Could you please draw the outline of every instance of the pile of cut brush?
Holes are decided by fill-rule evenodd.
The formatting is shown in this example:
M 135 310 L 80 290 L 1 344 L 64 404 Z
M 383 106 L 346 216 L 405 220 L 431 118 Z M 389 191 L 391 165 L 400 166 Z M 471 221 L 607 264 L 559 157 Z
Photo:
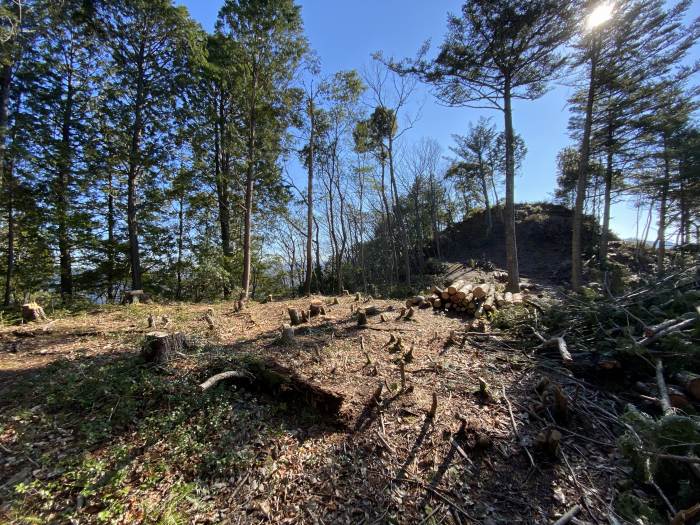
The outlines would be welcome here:
M 478 319 L 482 317 L 487 313 L 510 306 L 523 304 L 525 299 L 524 294 L 528 293 L 529 289 L 524 286 L 520 292 L 514 293 L 505 291 L 505 285 L 498 283 L 470 283 L 463 280 L 458 280 L 444 288 L 437 286 L 432 287 L 430 297 L 415 296 L 407 300 L 407 306 L 430 306 L 438 310 L 447 310 L 472 316 Z M 494 274 L 495 280 L 500 280 L 500 274 Z
M 641 484 L 618 497 L 619 503 L 635 510 L 636 515 L 647 515 L 640 523 L 666 522 L 661 515 L 677 516 L 690 512 L 694 519 L 674 523 L 695 523 L 700 514 L 697 497 L 700 489 L 700 264 L 662 276 L 641 277 L 637 288 L 615 298 L 606 286 L 592 286 L 547 313 L 537 328 L 562 340 L 566 337 L 576 362 L 588 360 L 597 364 L 614 362 L 618 365 L 605 373 L 598 372 L 586 378 L 594 382 L 604 382 L 606 377 L 615 379 L 606 383 L 614 392 L 619 408 L 625 411 L 616 419 L 622 431 L 620 442 L 623 453 L 631 463 L 633 478 Z

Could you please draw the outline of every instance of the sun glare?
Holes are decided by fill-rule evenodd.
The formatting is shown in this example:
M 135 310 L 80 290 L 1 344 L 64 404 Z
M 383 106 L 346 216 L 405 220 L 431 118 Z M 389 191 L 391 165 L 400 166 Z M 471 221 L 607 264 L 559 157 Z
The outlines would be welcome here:
M 613 4 L 608 2 L 601 4 L 593 10 L 593 12 L 587 17 L 586 25 L 588 29 L 593 29 L 603 24 L 612 18 Z

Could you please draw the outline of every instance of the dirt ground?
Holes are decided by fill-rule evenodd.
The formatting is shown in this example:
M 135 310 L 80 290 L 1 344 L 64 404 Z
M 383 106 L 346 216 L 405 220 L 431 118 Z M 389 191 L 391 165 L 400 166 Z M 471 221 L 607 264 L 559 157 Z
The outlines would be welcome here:
M 399 319 L 399 301 L 371 300 L 386 313 L 371 317 L 367 328 L 358 328 L 352 311 L 364 304 L 347 295 L 335 305 L 326 297 L 326 313 L 297 331 L 296 344 L 281 344 L 279 335 L 289 307 L 308 308 L 309 298 L 250 305 L 243 313 L 234 313 L 233 303 L 107 306 L 74 315 L 50 314 L 51 322 L 0 328 L 0 521 L 4 523 L 504 523 L 549 523 L 579 504 L 578 523 L 607 523 L 616 482 L 623 474 L 609 420 L 614 417 L 614 402 L 560 366 L 556 355 L 533 351 L 537 341 L 490 327 L 485 335 L 472 332 L 466 319 L 419 309 L 411 320 Z M 338 414 L 323 413 L 312 401 L 288 395 L 283 388 L 265 392 L 225 382 L 203 393 L 197 385 L 213 374 L 252 362 L 273 363 L 294 373 L 298 382 L 343 397 Z M 138 353 L 150 313 L 170 319 L 166 330 L 185 333 L 193 344 L 161 367 L 143 363 Z M 555 418 L 547 393 L 535 390 L 544 375 L 565 394 L 572 409 L 566 421 Z M 538 434 L 557 430 L 562 436 L 559 450 L 549 451 L 537 444 Z M 203 317 L 209 307 L 214 310 L 215 330 L 209 330 Z M 480 391 L 480 379 L 488 386 L 486 394 Z

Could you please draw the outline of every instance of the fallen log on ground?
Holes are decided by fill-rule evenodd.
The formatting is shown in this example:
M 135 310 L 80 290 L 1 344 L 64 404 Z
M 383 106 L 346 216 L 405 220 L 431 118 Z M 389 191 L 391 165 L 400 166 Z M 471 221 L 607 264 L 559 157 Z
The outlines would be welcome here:
M 673 409 L 663 374 L 663 364 L 660 359 L 656 361 L 656 379 L 659 392 L 659 398 L 661 405 L 662 411 L 664 415 L 673 414 Z
M 656 341 L 661 338 L 671 333 L 683 330 L 690 327 L 694 325 L 697 320 L 695 316 L 693 318 L 687 319 L 678 323 L 674 324 L 659 331 L 650 337 L 647 337 L 639 341 L 639 345 L 644 347 L 648 346 Z

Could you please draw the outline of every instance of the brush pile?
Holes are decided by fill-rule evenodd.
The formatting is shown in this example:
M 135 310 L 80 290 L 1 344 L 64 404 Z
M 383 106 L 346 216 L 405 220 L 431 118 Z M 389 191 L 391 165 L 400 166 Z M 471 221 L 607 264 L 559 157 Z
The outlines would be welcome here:
M 623 431 L 618 443 L 632 467 L 631 474 L 642 490 L 628 490 L 618 497 L 618 511 L 625 515 L 645 516 L 643 523 L 669 522 L 672 516 L 692 511 L 696 520 L 700 513 L 697 496 L 700 492 L 700 338 L 700 264 L 661 277 L 653 276 L 639 278 L 634 289 L 618 297 L 612 295 L 609 284 L 592 285 L 546 314 L 537 329 L 561 337 L 566 336 L 577 362 L 585 361 L 595 364 L 615 362 L 617 366 L 608 370 L 592 367 L 595 373 L 584 376 L 589 381 L 606 383 L 615 393 L 618 409 L 624 409 L 624 415 L 615 421 Z M 694 519 L 689 521 L 671 521 L 675 523 L 695 523 Z

